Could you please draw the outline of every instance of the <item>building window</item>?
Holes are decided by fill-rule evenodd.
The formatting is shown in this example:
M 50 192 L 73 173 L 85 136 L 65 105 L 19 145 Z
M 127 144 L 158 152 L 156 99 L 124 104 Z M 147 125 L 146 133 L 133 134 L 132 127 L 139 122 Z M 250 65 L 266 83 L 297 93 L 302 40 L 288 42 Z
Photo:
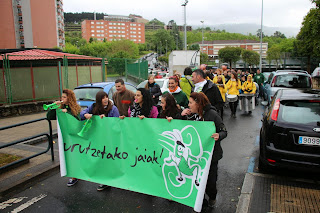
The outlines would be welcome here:
M 141 34 L 141 32 L 138 32 L 138 34 Z
M 91 28 L 94 28 L 94 26 L 91 26 Z
M 94 24 L 93 20 L 92 22 L 91 20 L 91 24 Z
M 126 24 L 122 23 L 120 24 L 124 26 Z
M 141 30 L 141 28 L 138 28 L 138 30 Z
M 122 37 L 125 37 L 125 35 L 122 35 Z
M 95 32 L 95 30 L 91 30 L 91 32 Z
M 91 34 L 91 36 L 95 36 L 95 34 Z

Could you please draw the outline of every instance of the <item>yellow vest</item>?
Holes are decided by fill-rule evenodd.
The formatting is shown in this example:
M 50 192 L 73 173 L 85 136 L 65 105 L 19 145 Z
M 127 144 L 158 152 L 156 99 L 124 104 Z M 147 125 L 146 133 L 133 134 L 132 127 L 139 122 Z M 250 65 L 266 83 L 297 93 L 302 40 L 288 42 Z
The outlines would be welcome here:
M 236 81 L 232 81 L 231 79 L 227 82 L 226 86 L 228 90 L 228 94 L 233 95 L 239 95 L 239 89 L 241 89 L 241 83 L 239 79 L 238 80 L 238 86 Z
M 244 94 L 250 94 L 248 93 L 255 94 L 256 90 L 256 87 L 254 82 L 252 80 L 251 82 L 247 81 L 242 85 L 242 89 L 244 92 Z

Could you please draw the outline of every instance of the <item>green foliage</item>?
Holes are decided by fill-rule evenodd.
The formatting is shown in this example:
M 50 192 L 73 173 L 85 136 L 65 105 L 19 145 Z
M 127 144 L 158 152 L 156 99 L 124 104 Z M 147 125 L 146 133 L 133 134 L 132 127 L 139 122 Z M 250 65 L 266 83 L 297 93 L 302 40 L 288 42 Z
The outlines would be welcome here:
M 189 50 L 200 50 L 200 45 L 198 44 L 191 44 L 193 45 L 189 46 Z
M 238 61 L 239 60 L 243 49 L 239 47 L 226 47 L 221 49 L 220 49 L 218 53 L 219 59 L 223 61 L 224 62 L 228 62 L 230 65 L 231 68 L 232 66 L 233 61 L 234 63 Z
M 312 3 L 315 3 L 317 8 L 320 8 L 320 0 L 311 0 Z
M 286 38 L 286 36 L 279 31 L 276 31 L 273 36 L 273 37 L 282 38 Z
M 270 48 L 269 48 L 267 52 L 267 59 L 270 65 L 273 60 L 276 61 L 277 66 L 277 68 L 281 58 L 281 48 L 278 46 L 274 46 Z
M 125 71 L 125 65 L 126 61 L 125 58 L 120 58 L 123 57 L 129 56 L 124 52 L 119 52 L 119 53 L 114 55 L 114 56 L 118 56 L 119 58 L 112 58 L 108 59 L 108 71 L 109 69 L 111 73 L 116 73 L 122 76 L 124 76 L 123 75 Z
M 80 50 L 74 45 L 70 43 L 66 42 L 65 44 L 65 48 L 64 46 L 63 51 L 68 53 L 75 54 L 80 54 Z
M 162 54 L 166 52 L 166 47 L 168 48 L 168 52 L 169 51 L 175 48 L 175 40 L 173 36 L 169 31 L 162 29 L 160 30 L 158 30 L 153 34 L 151 39 L 152 49 L 157 50 Z
M 166 56 L 162 56 L 158 57 L 158 59 L 160 62 L 164 62 L 168 64 L 168 57 Z
M 260 62 L 260 55 L 256 52 L 252 50 L 242 50 L 242 58 L 244 62 L 250 66 L 254 65 L 258 65 Z
M 260 38 L 261 36 L 261 29 L 258 29 L 257 32 L 257 37 Z M 262 38 L 266 37 L 265 36 L 265 35 L 262 31 Z
M 202 53 L 201 51 L 200 56 L 200 64 L 206 64 L 204 63 L 208 62 L 208 60 L 209 56 L 205 53 Z
M 119 52 L 123 51 L 127 53 L 128 53 L 128 58 L 132 58 L 134 59 L 139 57 L 139 49 L 138 44 L 134 43 L 133 41 L 127 40 L 119 40 L 115 41 L 107 42 L 107 50 L 108 56 L 112 57 Z
M 155 18 L 153 19 L 147 23 L 145 24 L 148 25 L 159 25 L 163 26 L 166 24 L 162 22 Z
M 81 22 L 86 19 L 87 20 L 93 20 L 94 18 L 94 13 L 92 13 L 84 12 L 80 13 L 64 12 L 64 20 L 66 23 Z M 96 16 L 97 20 L 103 20 L 104 16 L 104 14 L 102 13 L 96 13 Z

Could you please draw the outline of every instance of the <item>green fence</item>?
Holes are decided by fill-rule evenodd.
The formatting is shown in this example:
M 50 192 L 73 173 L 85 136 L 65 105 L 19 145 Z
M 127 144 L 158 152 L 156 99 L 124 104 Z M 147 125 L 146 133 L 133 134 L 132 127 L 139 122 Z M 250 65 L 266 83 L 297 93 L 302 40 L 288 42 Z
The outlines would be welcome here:
M 2 71 L 0 75 L 0 104 L 9 104 L 25 102 L 32 102 L 42 100 L 51 100 L 60 98 L 63 89 L 67 88 L 72 90 L 76 87 L 82 84 L 100 82 L 105 81 L 105 59 L 95 58 L 88 59 L 78 58 L 74 56 L 70 58 L 67 57 L 54 59 L 49 59 L 46 57 L 37 56 L 37 60 L 35 60 L 35 56 L 19 55 L 4 55 L 0 68 Z

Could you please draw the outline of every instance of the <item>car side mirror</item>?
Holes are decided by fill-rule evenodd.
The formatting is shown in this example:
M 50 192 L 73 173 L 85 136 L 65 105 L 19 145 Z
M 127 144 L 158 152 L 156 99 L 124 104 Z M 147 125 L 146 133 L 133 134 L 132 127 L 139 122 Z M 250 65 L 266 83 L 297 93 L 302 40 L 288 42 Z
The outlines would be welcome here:
M 268 106 L 268 101 L 263 101 L 262 100 L 261 105 L 266 106 Z

